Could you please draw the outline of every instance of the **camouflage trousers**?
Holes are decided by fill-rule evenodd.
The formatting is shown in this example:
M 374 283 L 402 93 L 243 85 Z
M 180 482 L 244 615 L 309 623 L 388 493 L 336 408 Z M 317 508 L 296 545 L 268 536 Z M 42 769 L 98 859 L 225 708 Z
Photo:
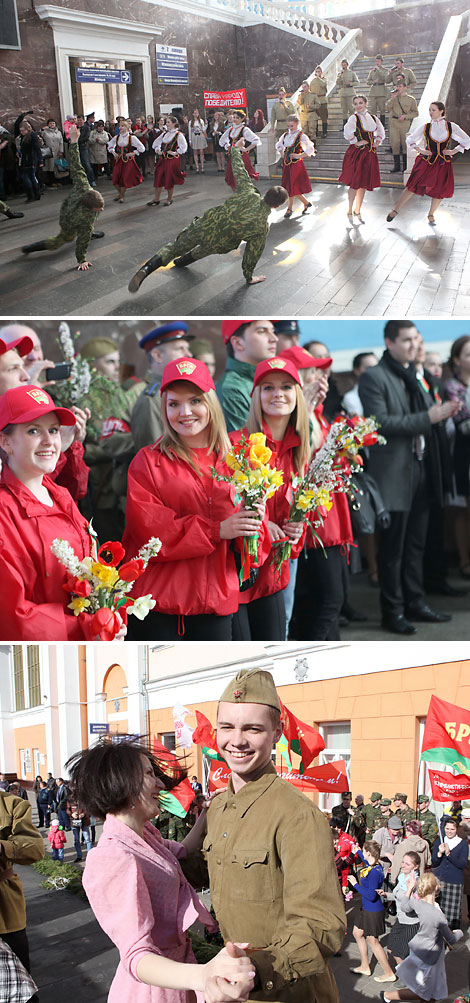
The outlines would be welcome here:
M 161 258 L 164 265 L 167 265 L 177 257 L 190 251 L 193 258 L 197 260 L 214 253 L 224 253 L 223 251 L 215 250 L 208 240 L 207 226 L 202 218 L 193 220 L 191 224 L 179 233 L 175 240 L 162 246 L 157 253 Z
M 69 234 L 62 230 L 54 237 L 50 237 L 45 239 L 45 245 L 47 249 L 56 249 L 62 247 L 65 243 L 72 242 L 75 238 L 77 234 Z
M 6 203 L 1 200 L 0 201 L 0 214 L 6 214 L 8 209 L 8 207 Z

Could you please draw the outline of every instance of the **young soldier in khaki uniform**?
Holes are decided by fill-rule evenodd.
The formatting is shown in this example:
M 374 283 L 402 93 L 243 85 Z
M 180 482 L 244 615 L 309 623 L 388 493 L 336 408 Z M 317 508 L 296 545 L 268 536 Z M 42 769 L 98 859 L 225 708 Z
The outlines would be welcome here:
M 438 826 L 436 817 L 429 809 L 430 798 L 425 795 L 419 795 L 417 801 L 417 809 L 416 818 L 421 824 L 421 834 L 423 838 L 427 840 L 431 849 L 438 834 Z
M 271 111 L 270 122 L 271 127 L 275 132 L 277 140 L 287 129 L 287 119 L 290 114 L 296 114 L 296 110 L 292 102 L 286 98 L 286 88 L 280 87 L 278 94 L 278 99 L 274 104 Z
M 29 948 L 26 930 L 26 904 L 20 879 L 15 871 L 16 865 L 29 865 L 44 858 L 44 843 L 42 835 L 32 822 L 31 807 L 29 801 L 12 795 L 1 790 L 0 798 L 0 936 L 11 948 L 29 972 Z M 35 994 L 30 1001 L 38 1003 L 38 998 Z
M 404 60 L 400 57 L 395 59 L 395 64 L 389 71 L 386 80 L 387 83 L 393 82 L 396 85 L 400 76 L 402 76 L 406 85 L 411 88 L 416 84 L 416 77 L 413 71 L 404 65 Z
M 368 109 L 371 114 L 375 115 L 379 115 L 383 125 L 385 126 L 385 111 L 388 94 L 386 83 L 387 72 L 383 66 L 383 57 L 379 53 L 376 57 L 376 65 L 370 70 L 367 80 L 367 84 L 370 88 L 368 99 Z
M 217 796 L 209 809 L 203 850 L 208 864 L 212 902 L 224 939 L 250 943 L 247 949 L 257 973 L 250 999 L 284 1003 L 339 1003 L 338 989 L 326 959 L 340 949 L 345 930 L 345 911 L 334 864 L 332 838 L 326 818 L 305 796 L 278 776 L 271 760 L 272 746 L 281 737 L 280 704 L 272 676 L 267 671 L 242 669 L 225 690 L 218 707 L 217 740 L 219 749 L 232 772 L 227 791 Z
M 373 830 L 373 825 L 376 818 L 381 816 L 381 811 L 379 806 L 382 795 L 381 793 L 376 791 L 371 793 L 370 798 L 370 803 L 364 805 L 364 812 L 366 820 L 366 835 L 369 837 Z
M 316 95 L 310 92 L 308 81 L 302 81 L 301 90 L 297 102 L 300 119 L 301 130 L 308 135 L 310 139 L 314 140 L 318 130 L 318 111 L 320 104 Z
M 319 103 L 318 114 L 319 118 L 322 123 L 322 136 L 326 138 L 327 132 L 328 111 L 327 94 L 327 80 L 323 75 L 321 66 L 319 65 L 315 68 L 314 77 L 310 84 L 310 91 L 317 96 Z M 318 134 L 318 121 L 317 123 L 317 136 Z
M 343 118 L 343 128 L 349 116 L 354 112 L 353 100 L 356 95 L 355 90 L 355 85 L 359 84 L 359 80 L 354 71 L 350 70 L 348 61 L 344 59 L 341 63 L 342 68 L 337 77 L 336 83 L 339 89 L 339 93 Z
M 389 133 L 390 143 L 394 159 L 394 167 L 390 173 L 396 173 L 406 169 L 407 150 L 406 145 L 406 137 L 413 119 L 418 116 L 418 108 L 415 98 L 407 93 L 407 89 L 404 83 L 398 82 L 394 96 L 387 103 L 387 109 L 389 113 Z M 400 152 L 403 152 L 403 168 L 400 167 Z

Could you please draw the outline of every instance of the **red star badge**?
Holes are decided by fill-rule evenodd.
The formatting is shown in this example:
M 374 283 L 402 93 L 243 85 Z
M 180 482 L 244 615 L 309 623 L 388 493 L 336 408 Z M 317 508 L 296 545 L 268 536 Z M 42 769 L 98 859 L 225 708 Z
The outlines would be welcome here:
M 233 695 L 234 695 L 235 698 L 241 698 L 242 694 L 242 692 L 238 689 L 236 690 L 235 690 Z

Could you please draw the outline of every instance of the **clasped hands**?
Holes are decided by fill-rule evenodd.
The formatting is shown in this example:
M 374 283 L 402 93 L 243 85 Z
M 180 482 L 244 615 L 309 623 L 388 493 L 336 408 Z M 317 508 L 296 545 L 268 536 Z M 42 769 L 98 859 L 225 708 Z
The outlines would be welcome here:
M 252 961 L 246 953 L 247 943 L 237 943 L 227 942 L 226 946 L 209 962 L 205 966 L 204 990 L 203 990 L 205 1003 L 231 1003 L 235 1001 L 242 1003 L 248 999 L 250 992 L 253 988 L 256 975 L 256 971 Z

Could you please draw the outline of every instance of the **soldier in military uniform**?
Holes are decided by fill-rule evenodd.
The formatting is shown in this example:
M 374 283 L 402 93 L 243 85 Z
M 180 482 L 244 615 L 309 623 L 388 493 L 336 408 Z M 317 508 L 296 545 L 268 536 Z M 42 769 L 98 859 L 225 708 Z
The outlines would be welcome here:
M 10 219 L 21 218 L 25 217 L 23 212 L 16 212 L 12 211 L 6 203 L 0 200 L 0 214 L 6 215 L 5 216 Z
M 390 173 L 396 173 L 406 169 L 407 152 L 406 141 L 406 136 L 409 131 L 412 120 L 418 116 L 418 108 L 415 98 L 407 93 L 406 83 L 398 82 L 394 96 L 387 103 L 387 109 L 389 113 L 389 133 L 390 143 L 394 159 L 394 167 Z M 400 167 L 400 152 L 403 152 L 403 168 Z
M 360 83 L 356 74 L 349 67 L 349 62 L 345 58 L 341 63 L 342 68 L 337 77 L 336 84 L 339 89 L 339 93 L 343 118 L 343 128 L 349 117 L 354 111 L 353 99 L 356 95 L 355 89 L 355 85 Z
M 273 321 L 274 331 L 278 339 L 276 352 L 278 356 L 284 350 L 300 344 L 300 329 L 297 320 L 283 320 Z
M 387 825 L 388 821 L 392 816 L 394 814 L 391 808 L 391 799 L 386 798 L 382 798 L 379 804 L 380 814 L 378 814 L 372 823 L 371 838 L 373 838 L 374 834 L 382 827 Z
M 352 794 L 349 790 L 341 794 L 341 803 L 332 807 L 332 816 L 339 821 L 341 828 L 343 832 L 350 832 L 351 816 L 351 804 Z
M 278 100 L 273 104 L 270 119 L 270 127 L 275 131 L 276 141 L 287 129 L 287 119 L 290 114 L 296 114 L 296 110 L 292 102 L 287 99 L 285 87 L 280 87 L 278 94 Z
M 366 837 L 366 830 L 367 826 L 365 810 L 364 797 L 360 794 L 355 796 L 355 807 L 351 809 L 353 813 L 351 816 L 350 829 L 350 833 L 356 840 L 358 844 L 362 847 Z
M 141 391 L 135 402 L 131 415 L 131 429 L 136 451 L 157 441 L 163 433 L 163 424 L 161 414 L 161 404 L 160 385 L 165 366 L 176 359 L 191 356 L 190 343 L 195 337 L 188 334 L 188 325 L 182 321 L 173 321 L 153 329 L 140 340 L 139 346 L 146 351 L 149 365 Z
M 319 64 L 315 69 L 313 78 L 310 84 L 310 91 L 316 96 L 319 103 L 318 112 L 319 119 L 322 123 L 322 136 L 327 137 L 328 112 L 327 93 L 328 84 L 326 79 L 323 75 L 322 69 Z M 317 120 L 317 136 L 319 135 L 318 122 Z
M 404 60 L 400 57 L 396 57 L 395 64 L 389 71 L 386 80 L 387 84 L 391 82 L 396 85 L 399 77 L 403 77 L 406 86 L 411 89 L 416 83 L 416 77 L 413 71 L 404 65 Z
M 69 134 L 69 162 L 72 190 L 62 204 L 59 215 L 60 231 L 58 235 L 22 247 L 23 254 L 43 250 L 56 249 L 69 242 L 76 241 L 75 252 L 79 271 L 88 269 L 92 263 L 87 260 L 87 250 L 91 239 L 105 236 L 102 231 L 93 232 L 98 213 L 104 209 L 104 197 L 91 186 L 81 163 L 77 144 L 80 130 L 71 124 Z
M 407 804 L 407 795 L 402 793 L 396 793 L 392 800 L 392 808 L 393 814 L 400 818 L 400 819 L 405 827 L 406 822 L 416 817 L 414 810 Z
M 253 276 L 254 269 L 264 249 L 268 233 L 268 218 L 272 209 L 284 204 L 288 196 L 284 188 L 277 186 L 270 188 L 263 198 L 251 181 L 243 163 L 240 151 L 244 142 L 243 138 L 232 149 L 232 168 L 237 185 L 235 192 L 222 204 L 206 211 L 201 218 L 195 217 L 191 224 L 179 233 L 175 240 L 163 246 L 136 271 L 128 286 L 130 292 L 135 293 L 147 276 L 157 269 L 174 261 L 175 266 L 182 267 L 211 254 L 224 254 L 237 248 L 242 240 L 246 241 L 242 262 L 242 270 L 247 283 L 254 284 L 264 281 L 266 276 Z
M 381 792 L 373 791 L 370 797 L 370 802 L 364 806 L 364 813 L 366 820 L 366 835 L 369 836 L 374 831 L 373 826 L 376 818 L 381 817 L 380 803 L 382 796 Z
M 430 800 L 428 796 L 423 794 L 418 796 L 417 801 L 417 809 L 416 818 L 421 822 L 421 836 L 426 839 L 432 849 L 432 847 L 439 831 L 436 816 L 429 809 Z
M 367 84 L 370 88 L 368 99 L 368 109 L 371 114 L 375 115 L 379 115 L 383 125 L 385 126 L 385 116 L 386 100 L 388 96 L 388 91 L 386 85 L 387 72 L 383 66 L 383 56 L 379 53 L 376 57 L 376 65 L 370 70 L 367 80 Z
M 343 899 L 336 873 L 330 829 L 327 820 L 316 806 L 300 792 L 278 776 L 271 760 L 272 745 L 281 737 L 280 704 L 272 676 L 264 670 L 240 670 L 223 692 L 218 708 L 217 739 L 218 747 L 231 772 L 228 789 L 212 801 L 207 816 L 207 833 L 203 847 L 209 871 L 211 898 L 224 940 L 249 943 L 247 950 L 256 970 L 255 987 L 249 999 L 295 1003 L 339 1003 L 339 994 L 327 960 L 341 948 L 346 925 Z
M 308 81 L 303 81 L 297 102 L 300 119 L 301 130 L 308 135 L 311 140 L 316 139 L 318 116 L 317 111 L 320 106 L 317 96 L 309 90 L 309 86 Z

